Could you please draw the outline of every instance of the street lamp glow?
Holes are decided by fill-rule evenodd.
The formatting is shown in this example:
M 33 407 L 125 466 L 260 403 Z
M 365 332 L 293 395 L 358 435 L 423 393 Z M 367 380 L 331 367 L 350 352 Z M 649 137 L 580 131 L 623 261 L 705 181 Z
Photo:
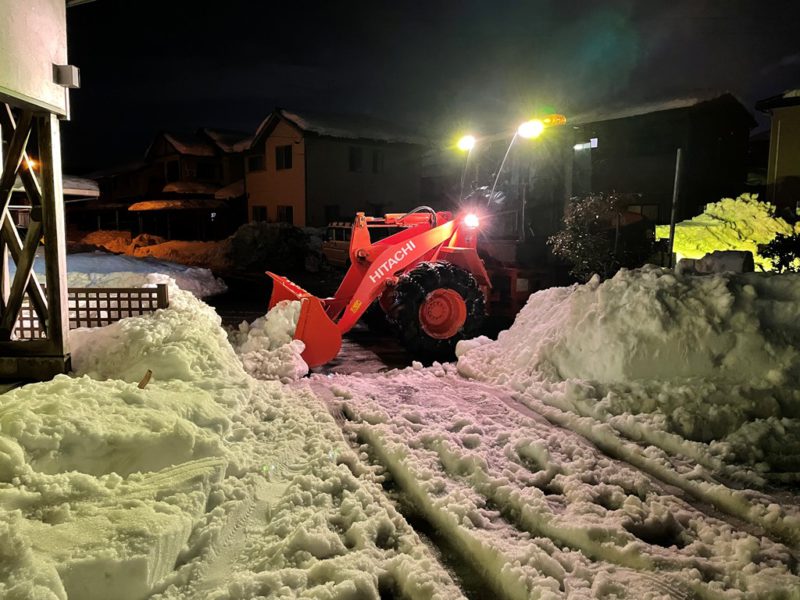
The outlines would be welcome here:
M 476 138 L 471 135 L 465 135 L 458 140 L 457 145 L 458 148 L 463 151 L 471 151 L 474 147 L 476 143 Z
M 543 121 L 536 119 L 534 119 L 523 123 L 518 127 L 517 132 L 518 136 L 526 139 L 537 138 L 543 131 L 545 127 Z

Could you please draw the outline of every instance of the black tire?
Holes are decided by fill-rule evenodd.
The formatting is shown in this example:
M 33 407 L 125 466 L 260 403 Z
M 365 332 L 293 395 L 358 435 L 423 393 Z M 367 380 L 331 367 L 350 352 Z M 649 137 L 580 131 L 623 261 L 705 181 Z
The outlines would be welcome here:
M 400 340 L 416 358 L 445 361 L 453 359 L 455 346 L 458 341 L 475 337 L 480 334 L 485 316 L 485 303 L 484 296 L 472 274 L 448 262 L 426 262 L 419 265 L 401 277 L 395 291 L 394 302 L 388 316 Z M 451 338 L 439 339 L 430 336 L 423 329 L 420 322 L 420 307 L 430 292 L 440 288 L 450 289 L 458 293 L 466 304 L 466 319 L 463 325 Z
M 376 299 L 369 307 L 361 317 L 361 321 L 367 326 L 369 330 L 375 333 L 385 333 L 391 329 L 391 325 L 386 314 L 379 304 L 379 299 Z

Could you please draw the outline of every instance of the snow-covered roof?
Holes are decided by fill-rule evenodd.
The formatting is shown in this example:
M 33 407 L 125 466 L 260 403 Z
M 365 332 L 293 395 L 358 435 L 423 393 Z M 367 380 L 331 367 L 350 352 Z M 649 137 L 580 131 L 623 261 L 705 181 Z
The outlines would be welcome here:
M 800 105 L 800 88 L 786 90 L 780 94 L 758 101 L 755 106 L 757 111 L 768 112 L 772 109 L 776 108 Z
M 252 134 L 236 131 L 222 129 L 202 128 L 200 131 L 210 138 L 224 153 L 232 153 L 241 152 L 248 149 L 253 140 Z
M 568 125 L 580 125 L 614 120 L 673 110 L 690 108 L 704 103 L 722 99 L 727 96 L 736 101 L 741 105 L 743 111 L 749 113 L 742 102 L 729 92 L 688 96 L 654 101 L 632 105 L 625 105 L 614 107 L 600 107 L 575 116 L 568 119 Z
M 263 121 L 257 130 L 254 141 L 260 138 L 263 133 L 279 118 L 286 120 L 303 132 L 320 136 L 349 139 L 361 139 L 393 143 L 416 144 L 428 144 L 427 140 L 416 132 L 393 123 L 367 116 L 357 115 L 329 114 L 305 111 L 299 112 L 278 108 Z
M 65 196 L 98 197 L 100 194 L 98 185 L 95 180 L 63 174 L 62 179 L 63 193 Z M 24 187 L 18 175 L 11 191 L 20 192 L 24 191 Z
M 194 181 L 177 181 L 166 184 L 162 190 L 162 192 L 168 193 L 197 194 L 212 194 L 216 193 L 220 186 Z
M 166 140 L 181 154 L 196 156 L 215 156 L 215 146 L 208 140 L 196 134 L 178 133 L 164 132 L 163 135 Z
M 127 210 L 136 212 L 143 211 L 179 210 L 214 209 L 224 207 L 226 203 L 216 200 L 208 200 L 196 199 L 178 200 L 170 199 L 168 200 L 150 200 L 138 202 L 131 205 Z
M 222 200 L 229 200 L 243 196 L 245 192 L 245 184 L 244 179 L 240 179 L 216 191 L 214 195 L 215 199 Z

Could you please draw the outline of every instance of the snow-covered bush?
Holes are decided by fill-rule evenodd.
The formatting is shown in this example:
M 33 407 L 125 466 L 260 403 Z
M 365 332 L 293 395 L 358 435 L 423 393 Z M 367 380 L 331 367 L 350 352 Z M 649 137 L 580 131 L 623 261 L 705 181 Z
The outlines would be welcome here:
M 771 260 L 774 271 L 781 272 L 800 272 L 800 233 L 796 233 L 792 235 L 777 234 L 769 243 L 759 246 L 759 253 L 766 259 Z
M 800 224 L 793 225 L 776 214 L 776 207 L 770 203 L 759 201 L 756 194 L 743 194 L 736 198 L 724 198 L 718 202 L 708 204 L 702 214 L 689 220 L 678 223 L 676 227 L 673 251 L 681 258 L 698 259 L 711 252 L 725 250 L 740 250 L 753 252 L 756 270 L 773 271 L 772 257 L 761 253 L 759 247 L 768 244 L 778 235 L 790 236 L 800 232 Z M 656 239 L 669 239 L 669 225 L 663 225 L 656 228 Z
M 305 259 L 309 246 L 309 236 L 301 229 L 287 223 L 277 223 L 257 222 L 247 224 L 240 227 L 233 236 L 231 240 L 231 255 L 233 263 L 239 268 L 263 269 L 272 268 L 283 271 L 303 267 Z

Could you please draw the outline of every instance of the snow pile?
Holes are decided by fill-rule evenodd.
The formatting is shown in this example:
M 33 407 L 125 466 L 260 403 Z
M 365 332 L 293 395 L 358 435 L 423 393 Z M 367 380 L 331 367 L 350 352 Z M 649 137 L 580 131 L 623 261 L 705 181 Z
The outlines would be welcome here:
M 221 293 L 228 289 L 222 280 L 215 277 L 209 269 L 189 267 L 169 262 L 151 259 L 142 259 L 119 255 L 112 255 L 102 252 L 71 254 L 67 256 L 68 283 L 69 287 L 141 287 L 158 283 L 165 283 L 172 278 L 182 290 L 186 290 L 201 298 Z M 44 262 L 37 260 L 34 267 L 38 275 L 44 275 Z
M 278 379 L 284 381 L 298 379 L 308 373 L 308 367 L 301 355 L 305 348 L 303 341 L 293 339 L 301 308 L 301 302 L 285 300 L 277 304 L 264 316 L 257 319 L 252 323 L 242 322 L 237 330 L 230 333 L 229 340 L 240 357 L 246 371 L 252 376 L 258 379 Z
M 605 283 L 595 279 L 585 285 L 550 289 L 533 294 L 510 329 L 500 334 L 496 342 L 483 338 L 461 343 L 457 348 L 459 372 L 469 377 L 509 384 L 526 398 L 611 425 L 620 434 L 670 452 L 680 452 L 714 473 L 761 485 L 768 479 L 792 481 L 800 469 L 800 393 L 797 386 L 800 369 L 800 276 L 793 274 L 727 274 L 708 276 L 682 276 L 661 268 L 647 267 L 634 271 L 622 271 Z M 731 472 L 730 465 L 743 465 L 746 471 Z
M 103 230 L 99 230 L 88 234 L 80 240 L 81 244 L 97 246 L 114 253 L 125 253 L 131 243 L 132 237 L 131 232 L 127 231 Z
M 86 374 L 99 379 L 119 379 L 130 382 L 139 382 L 147 371 L 151 370 L 155 379 L 179 380 L 187 382 L 213 380 L 219 383 L 241 381 L 245 376 L 240 363 L 221 327 L 221 319 L 212 308 L 188 293 L 173 287 L 170 291 L 170 307 L 144 316 L 127 318 L 102 328 L 81 328 L 70 331 L 73 370 L 78 374 Z
M 132 254 L 137 257 L 150 257 L 191 266 L 200 266 L 217 271 L 222 271 L 232 268 L 228 257 L 230 250 L 230 240 L 212 241 L 188 241 L 172 240 L 161 243 L 136 248 Z
M 0 396 L 0 598 L 84 599 L 191 598 L 246 598 L 288 593 L 328 598 L 378 597 L 378 587 L 439 599 L 457 597 L 452 581 L 387 500 L 370 472 L 362 472 L 329 414 L 310 394 L 273 383 L 255 381 L 246 374 L 214 311 L 187 292 L 172 288 L 170 308 L 98 329 L 71 332 L 75 376 L 24 386 Z
M 700 259 L 707 253 L 723 250 L 740 250 L 752 252 L 757 270 L 772 270 L 771 260 L 758 254 L 758 246 L 770 242 L 777 234 L 789 235 L 800 231 L 800 224 L 793 226 L 775 214 L 775 205 L 759 201 L 757 195 L 745 194 L 735 199 L 725 198 L 718 202 L 709 204 L 701 215 L 677 224 L 675 231 L 674 250 L 680 258 Z M 669 239 L 669 225 L 656 226 L 656 239 Z
M 229 239 L 214 241 L 196 241 L 168 240 L 147 234 L 142 234 L 132 239 L 130 232 L 101 230 L 88 234 L 80 240 L 81 244 L 97 246 L 113 253 L 139 257 L 149 257 L 190 266 L 196 266 L 203 267 L 217 271 L 224 271 L 231 267 L 229 256 L 231 243 Z
M 551 380 L 584 379 L 602 382 L 696 378 L 748 383 L 765 380 L 779 385 L 800 375 L 800 275 L 728 274 L 698 277 L 678 275 L 670 271 L 650 266 L 634 271 L 624 270 L 603 283 L 597 277 L 585 285 L 550 289 L 534 293 L 509 330 L 500 334 L 497 342 L 475 346 L 475 341 L 459 346 L 459 370 L 468 376 L 517 378 L 544 377 Z

